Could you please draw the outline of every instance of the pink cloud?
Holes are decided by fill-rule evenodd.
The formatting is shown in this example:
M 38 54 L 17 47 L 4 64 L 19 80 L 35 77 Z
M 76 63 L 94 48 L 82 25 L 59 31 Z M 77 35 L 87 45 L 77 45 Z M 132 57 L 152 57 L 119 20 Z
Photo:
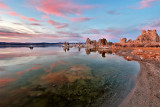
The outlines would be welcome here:
M 33 0 L 35 1 L 31 1 L 31 3 L 37 10 L 42 12 L 48 15 L 64 16 L 69 15 L 67 14 L 72 14 L 81 15 L 83 10 L 89 9 L 92 7 L 88 5 L 84 5 L 74 4 L 76 3 L 72 1 L 74 0 Z
M 80 17 L 76 18 L 70 18 L 71 21 L 76 22 L 82 22 L 91 20 L 93 18 L 83 17 Z
M 159 1 L 160 1 L 160 0 L 142 0 L 139 2 L 140 6 L 136 9 L 141 9 L 151 7 L 152 6 L 154 2 Z
M 8 12 L 8 14 L 10 14 L 8 15 L 20 17 L 21 19 L 26 20 L 33 22 L 39 22 L 41 21 L 34 19 L 36 18 L 29 18 L 17 13 L 13 11 Z
M 36 41 L 40 42 L 44 42 L 46 40 L 54 40 L 52 41 L 56 40 L 60 40 L 61 41 L 67 39 L 67 40 L 72 38 L 70 37 L 72 36 L 63 36 L 55 34 L 34 34 L 20 33 L 8 31 L 9 32 L 3 31 L 5 32 L 1 31 L 0 32 L 0 37 L 1 41 L 6 42 L 31 42 L 35 41 L 38 42 Z
M 62 24 L 55 27 L 58 29 L 64 28 L 68 26 L 68 24 Z
M 28 21 L 39 22 L 41 21 L 34 19 L 36 18 L 28 18 L 27 17 Z
M 60 23 L 52 20 L 48 20 L 48 23 L 54 26 L 58 29 L 67 27 L 69 25 L 65 23 Z
M 23 33 L 11 32 L 4 32 L 0 31 L 0 36 L 8 36 L 8 37 L 12 36 L 10 37 L 22 35 L 25 36 L 30 36 L 28 35 L 32 36 L 29 34 Z
M 8 6 L 0 2 L 0 8 L 5 9 L 10 9 Z
M 55 26 L 58 25 L 59 25 L 59 23 L 52 20 L 48 20 L 48 23 Z
M 21 15 L 13 11 L 10 11 L 9 14 L 13 16 L 21 16 Z

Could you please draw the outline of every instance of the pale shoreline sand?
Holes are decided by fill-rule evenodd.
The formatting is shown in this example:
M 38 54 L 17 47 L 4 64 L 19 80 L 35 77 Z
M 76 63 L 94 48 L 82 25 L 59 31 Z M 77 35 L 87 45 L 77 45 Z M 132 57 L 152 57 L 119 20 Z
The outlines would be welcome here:
M 140 71 L 137 77 L 135 85 L 131 92 L 128 95 L 119 106 L 120 107 L 159 107 L 160 103 L 160 62 L 159 60 L 147 59 L 140 59 L 140 57 L 135 55 L 132 55 L 133 50 L 131 49 L 122 49 L 116 54 L 125 57 L 127 57 L 131 55 L 131 60 L 135 60 L 135 61 L 139 62 L 140 66 Z

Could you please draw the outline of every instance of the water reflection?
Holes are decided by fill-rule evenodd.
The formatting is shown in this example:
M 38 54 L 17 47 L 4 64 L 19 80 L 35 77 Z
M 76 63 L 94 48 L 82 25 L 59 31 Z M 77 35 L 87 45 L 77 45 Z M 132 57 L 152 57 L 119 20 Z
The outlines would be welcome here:
M 112 54 L 112 50 L 96 49 L 90 49 L 78 48 L 65 49 L 57 47 L 48 47 L 46 48 L 35 48 L 32 51 L 27 48 L 6 48 L 0 49 L 0 72 L 0 91 L 0 107 L 51 107 L 55 105 L 58 107 L 73 107 L 80 106 L 78 107 L 95 106 L 100 106 L 104 104 L 104 102 L 108 106 L 115 106 L 121 102 L 133 87 L 135 82 L 136 76 L 139 70 L 139 64 L 135 62 L 129 62 L 118 56 Z M 103 57 L 93 57 L 99 55 Z
M 69 46 L 68 48 L 64 48 L 62 49 L 66 52 L 70 50 Z
M 79 53 L 81 50 L 81 48 L 78 48 Z
M 97 52 L 102 55 L 103 58 L 107 57 L 106 56 L 106 54 L 112 54 L 112 50 L 110 49 L 98 49 L 94 48 L 90 49 L 86 48 L 85 50 L 87 55 L 90 55 L 92 53 L 96 53 Z M 69 48 L 63 48 L 65 52 L 69 51 L 71 49 Z M 82 48 L 77 48 L 80 53 L 81 49 Z
M 33 51 L 33 47 L 29 47 L 31 51 L 32 49 Z
M 91 54 L 92 52 L 95 53 L 97 52 L 102 55 L 103 58 L 107 57 L 106 56 L 106 54 L 112 54 L 112 50 L 108 49 L 88 49 L 86 48 L 85 50 L 87 55 Z

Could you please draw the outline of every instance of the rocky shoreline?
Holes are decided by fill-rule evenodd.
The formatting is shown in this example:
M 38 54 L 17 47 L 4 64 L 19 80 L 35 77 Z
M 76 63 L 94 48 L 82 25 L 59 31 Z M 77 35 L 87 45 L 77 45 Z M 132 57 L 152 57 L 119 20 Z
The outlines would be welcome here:
M 160 49 L 158 48 L 142 49 L 135 48 L 131 49 L 131 48 L 129 49 L 120 49 L 116 54 L 120 56 L 122 56 L 127 60 L 131 61 L 132 60 L 139 62 L 140 66 L 140 71 L 137 77 L 135 86 L 133 89 L 125 99 L 119 106 L 120 107 L 159 107 L 160 103 L 160 72 L 159 67 L 160 69 L 160 63 L 159 54 L 156 53 L 160 53 Z M 149 58 L 145 58 L 146 53 L 150 53 L 153 56 L 148 57 Z M 135 55 L 135 50 L 138 53 L 136 54 Z M 155 55 L 154 58 L 153 55 Z M 140 53 L 141 51 L 141 55 Z M 137 55 L 138 54 L 140 55 Z
M 140 65 L 140 71 L 137 77 L 136 81 L 135 86 L 131 92 L 129 94 L 124 100 L 122 104 L 121 101 L 116 102 L 115 106 L 120 105 L 118 106 L 121 107 L 159 107 L 160 103 L 160 36 L 158 35 L 156 30 L 149 30 L 145 31 L 142 31 L 140 35 L 134 40 L 129 39 L 127 42 L 127 38 L 122 38 L 119 43 L 113 43 L 109 41 L 109 43 L 104 37 L 103 39 L 99 39 L 98 42 L 95 40 L 91 40 L 87 37 L 86 44 L 80 44 L 73 46 L 75 47 L 82 48 L 86 48 L 86 53 L 90 55 L 90 50 L 108 49 L 110 50 L 117 55 L 121 56 L 125 59 L 129 61 L 137 61 Z M 105 57 L 105 52 L 104 50 L 99 53 L 102 53 L 102 57 Z M 68 44 L 67 47 L 69 46 Z

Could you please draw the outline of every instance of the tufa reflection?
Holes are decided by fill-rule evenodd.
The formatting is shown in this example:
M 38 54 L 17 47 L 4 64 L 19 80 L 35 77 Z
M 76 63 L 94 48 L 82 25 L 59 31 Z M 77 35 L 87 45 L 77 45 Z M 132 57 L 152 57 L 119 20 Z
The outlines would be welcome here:
M 90 48 L 85 48 L 86 54 L 89 55 L 92 53 L 96 53 L 97 52 L 102 55 L 103 58 L 107 57 L 106 56 L 106 54 L 112 54 L 112 50 L 110 49 L 102 49 L 92 48 L 88 49 Z M 65 48 L 67 47 L 63 48 L 65 52 L 69 51 L 71 49 L 69 47 Z M 79 53 L 81 50 L 81 48 L 78 48 Z
M 87 55 L 91 54 L 92 53 L 96 53 L 98 50 L 98 53 L 102 55 L 103 58 L 107 57 L 106 56 L 106 54 L 112 54 L 112 50 L 106 49 L 88 49 L 86 48 L 85 50 Z
M 66 52 L 70 50 L 70 48 L 68 46 L 67 48 L 65 47 L 62 49 Z

